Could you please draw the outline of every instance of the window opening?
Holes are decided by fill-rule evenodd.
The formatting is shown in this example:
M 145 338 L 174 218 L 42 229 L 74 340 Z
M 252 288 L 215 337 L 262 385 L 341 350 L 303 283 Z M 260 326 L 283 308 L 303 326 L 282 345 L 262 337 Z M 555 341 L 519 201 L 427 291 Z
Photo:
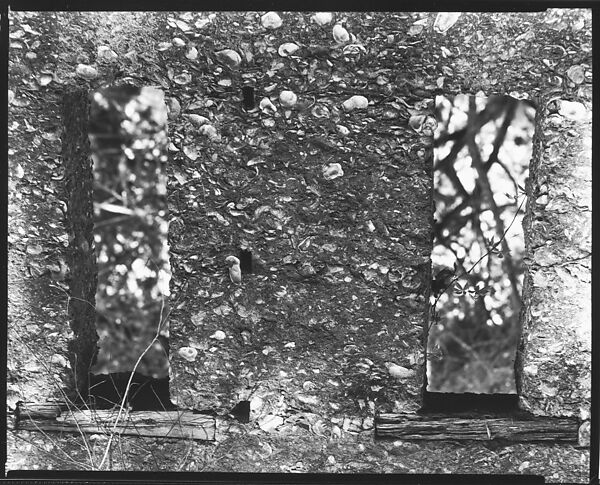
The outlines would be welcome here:
M 513 415 L 519 414 L 518 395 L 509 393 L 499 394 L 472 393 L 470 392 L 458 393 L 436 392 L 426 392 L 423 401 L 420 413 L 442 413 L 446 415 L 450 415 L 464 413 L 476 414 L 477 413 L 487 413 L 500 414 L 505 413 Z
M 522 222 L 525 210 L 528 169 L 532 151 L 535 109 L 531 102 L 507 96 L 490 97 L 459 95 L 452 98 L 437 96 L 436 101 L 436 115 L 438 123 L 434 138 L 434 243 L 432 255 L 431 309 L 428 329 L 427 362 L 427 391 L 447 393 L 516 393 L 514 363 L 520 328 L 521 293 L 524 270 L 524 239 Z
M 129 381 L 130 385 L 127 400 L 132 407 L 139 409 L 165 409 L 171 406 L 168 394 L 168 305 L 170 270 L 167 237 L 166 174 L 167 114 L 162 92 L 151 88 L 140 88 L 125 85 L 107 88 L 94 93 L 91 106 L 89 136 L 93 162 L 94 242 L 97 263 L 96 314 L 96 327 L 99 337 L 97 359 L 91 370 L 89 394 L 99 407 L 120 405 Z
M 129 385 L 129 390 L 124 403 L 134 411 L 155 410 L 172 410 L 177 408 L 170 402 L 169 389 L 169 381 L 168 377 L 157 379 L 146 376 L 137 372 L 134 372 L 130 383 L 131 372 L 120 372 L 106 375 L 91 375 L 89 391 L 90 401 L 96 409 L 110 409 L 121 404 Z

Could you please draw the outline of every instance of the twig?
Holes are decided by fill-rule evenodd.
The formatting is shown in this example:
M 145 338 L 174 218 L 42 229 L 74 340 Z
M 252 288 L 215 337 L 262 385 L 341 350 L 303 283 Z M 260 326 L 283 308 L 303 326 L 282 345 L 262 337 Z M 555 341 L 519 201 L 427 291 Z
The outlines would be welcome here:
M 521 208 L 527 197 L 525 196 L 522 200 L 511 222 L 504 232 L 499 240 L 469 268 L 470 269 L 464 273 L 469 274 L 481 261 L 491 253 L 493 249 L 504 240 L 507 234 L 519 213 Z M 442 291 L 436 299 L 432 305 L 434 309 L 437 305 L 441 297 L 460 277 L 458 275 L 454 277 Z M 430 330 L 435 320 L 432 320 L 429 325 L 428 330 Z
M 492 193 L 489 181 L 487 177 L 487 173 L 483 168 L 481 157 L 480 149 L 476 142 L 474 133 L 467 141 L 470 156 L 473 164 L 478 174 L 478 179 L 482 188 L 482 193 L 486 199 L 492 211 L 495 222 L 495 232 L 503 234 L 499 241 L 502 245 L 503 254 L 509 254 L 509 247 L 505 240 L 505 236 L 504 225 L 502 220 Z M 512 258 L 507 257 L 503 259 L 502 266 L 505 268 L 513 290 L 510 295 L 515 307 L 520 306 L 521 302 Z M 475 100 L 472 96 L 469 100 L 469 118 L 476 116 L 476 111 Z M 510 110 L 514 108 L 514 102 L 509 105 L 507 116 L 510 114 Z M 505 118 L 505 126 L 507 120 Z
M 130 374 L 129 379 L 124 392 L 123 398 L 120 404 L 119 412 L 115 420 L 107 446 L 106 446 L 104 455 L 98 468 L 102 469 L 107 457 L 109 451 L 112 445 L 112 441 L 124 410 L 126 402 L 133 378 L 136 370 L 145 355 L 152 347 L 160 335 L 163 323 L 164 299 L 161 302 L 161 308 L 159 318 L 159 323 L 156 334 L 152 340 L 138 358 Z

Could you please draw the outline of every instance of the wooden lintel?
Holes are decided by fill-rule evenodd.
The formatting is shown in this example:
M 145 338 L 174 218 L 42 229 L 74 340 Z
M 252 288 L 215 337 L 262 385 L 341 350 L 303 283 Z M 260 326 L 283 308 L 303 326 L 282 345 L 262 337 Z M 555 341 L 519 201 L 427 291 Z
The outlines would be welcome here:
M 453 416 L 438 414 L 429 414 L 391 413 L 378 415 L 375 420 L 376 437 L 409 440 L 418 440 L 441 441 L 446 440 L 469 441 L 473 440 L 482 441 L 490 441 L 494 440 L 513 443 L 534 442 L 546 441 L 551 442 L 565 442 L 577 444 L 578 438 L 578 418 L 543 417 L 535 416 L 530 417 L 492 416 Z
M 190 410 L 162 411 L 123 411 L 119 418 L 119 409 L 105 410 L 85 409 L 81 410 L 66 406 L 60 403 L 27 403 L 19 402 L 17 408 L 17 429 L 33 431 L 56 432 L 67 432 L 93 434 L 112 434 L 149 437 L 214 441 L 215 437 L 216 422 L 213 416 L 195 413 Z

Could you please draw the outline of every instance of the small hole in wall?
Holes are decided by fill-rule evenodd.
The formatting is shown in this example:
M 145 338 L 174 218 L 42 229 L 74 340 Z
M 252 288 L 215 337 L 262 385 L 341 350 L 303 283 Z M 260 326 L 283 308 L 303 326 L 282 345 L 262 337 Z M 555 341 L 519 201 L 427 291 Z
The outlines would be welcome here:
M 252 254 L 250 250 L 245 249 L 241 249 L 239 253 L 240 266 L 241 272 L 246 274 L 254 272 L 253 271 L 252 258 Z
M 250 401 L 244 400 L 236 404 L 229 414 L 242 423 L 249 423 L 250 419 Z
M 242 88 L 243 104 L 243 108 L 248 111 L 249 111 L 255 108 L 255 101 L 254 88 L 251 86 L 244 86 Z

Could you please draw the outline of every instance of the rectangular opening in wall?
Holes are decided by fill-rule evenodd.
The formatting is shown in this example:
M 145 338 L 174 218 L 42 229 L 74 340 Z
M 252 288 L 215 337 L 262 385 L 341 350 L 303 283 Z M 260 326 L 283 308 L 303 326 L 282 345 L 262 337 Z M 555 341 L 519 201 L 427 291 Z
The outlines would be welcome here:
M 168 304 L 170 273 L 167 233 L 166 174 L 167 114 L 162 92 L 156 89 L 123 85 L 103 89 L 94 93 L 91 105 L 89 135 L 93 164 L 94 249 L 97 261 L 97 287 L 95 295 L 95 322 L 99 337 L 97 358 L 91 370 L 89 393 L 100 407 L 119 405 L 126 401 L 136 409 L 151 409 L 168 405 Z
M 251 111 L 256 107 L 255 100 L 255 91 L 253 86 L 246 85 L 242 87 L 242 96 L 243 106 L 246 111 Z
M 526 183 L 532 151 L 535 110 L 533 103 L 508 96 L 476 96 L 458 95 L 452 98 L 437 96 L 436 101 L 437 129 L 434 138 L 434 240 L 432 256 L 432 285 L 427 352 L 427 393 L 461 393 L 516 394 L 514 364 L 520 329 L 521 297 L 524 269 L 524 238 L 522 222 L 526 203 Z

